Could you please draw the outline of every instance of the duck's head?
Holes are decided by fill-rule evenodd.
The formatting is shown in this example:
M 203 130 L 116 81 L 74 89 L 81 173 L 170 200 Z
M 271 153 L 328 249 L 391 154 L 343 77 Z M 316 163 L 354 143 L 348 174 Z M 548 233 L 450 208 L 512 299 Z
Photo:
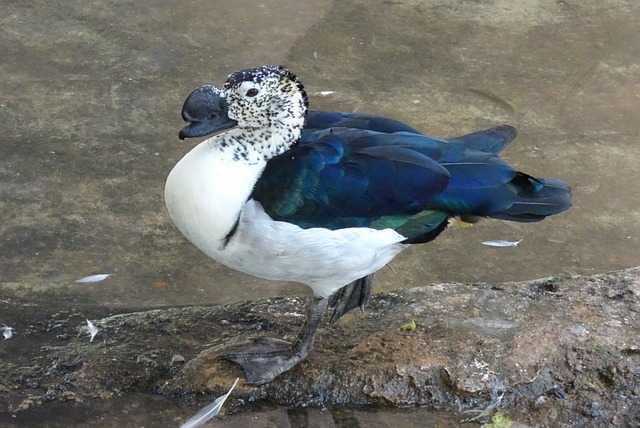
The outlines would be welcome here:
M 293 133 L 290 137 L 296 140 L 303 125 L 308 106 L 308 99 L 303 87 L 295 75 L 282 66 L 266 66 L 231 73 L 221 91 L 210 85 L 201 86 L 193 91 L 184 102 L 182 113 L 183 120 L 191 122 L 179 132 L 180 139 L 209 135 L 235 126 L 251 130 L 273 131 L 282 130 Z
M 223 87 L 223 93 L 227 103 L 229 118 L 238 122 L 238 127 L 255 128 L 268 128 L 286 123 L 303 125 L 308 106 L 308 99 L 302 84 L 298 81 L 297 77 L 283 66 L 265 66 L 257 68 L 244 70 L 233 73 L 228 77 Z

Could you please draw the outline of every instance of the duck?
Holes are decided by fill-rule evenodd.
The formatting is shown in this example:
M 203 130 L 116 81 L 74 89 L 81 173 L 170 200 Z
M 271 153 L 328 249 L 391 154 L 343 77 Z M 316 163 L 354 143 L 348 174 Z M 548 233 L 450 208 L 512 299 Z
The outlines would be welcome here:
M 179 132 L 179 139 L 207 136 L 177 163 L 167 177 L 164 195 L 169 216 L 179 231 L 208 257 L 231 268 L 263 279 L 299 282 L 310 287 L 314 295 L 306 302 L 304 323 L 294 341 L 265 337 L 256 338 L 250 343 L 222 351 L 221 357 L 242 366 L 248 384 L 264 385 L 303 361 L 313 348 L 316 332 L 325 314 L 331 310 L 331 323 L 353 309 L 367 306 L 375 273 L 408 247 L 434 241 L 452 221 L 472 223 L 484 218 L 533 223 L 571 208 L 571 188 L 565 181 L 553 178 L 536 178 L 513 168 L 498 156 L 516 136 L 515 128 L 505 124 L 453 138 L 433 138 L 400 121 L 379 115 L 309 110 L 309 101 L 302 82 L 285 66 L 263 66 L 230 73 L 221 89 L 209 84 L 196 89 L 186 98 L 181 115 L 188 124 Z

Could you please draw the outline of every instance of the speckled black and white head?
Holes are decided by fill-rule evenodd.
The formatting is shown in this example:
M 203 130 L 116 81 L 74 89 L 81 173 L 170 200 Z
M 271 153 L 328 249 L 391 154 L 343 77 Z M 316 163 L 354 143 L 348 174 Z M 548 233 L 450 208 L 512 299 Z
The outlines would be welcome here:
M 297 77 L 283 66 L 265 66 L 241 71 L 230 74 L 223 87 L 223 92 L 228 110 L 227 114 L 230 119 L 237 121 L 237 127 L 245 131 L 241 135 L 244 142 L 253 145 L 255 150 L 260 150 L 267 159 L 285 151 L 297 141 L 303 128 L 308 105 L 308 99 L 302 84 L 298 81 Z

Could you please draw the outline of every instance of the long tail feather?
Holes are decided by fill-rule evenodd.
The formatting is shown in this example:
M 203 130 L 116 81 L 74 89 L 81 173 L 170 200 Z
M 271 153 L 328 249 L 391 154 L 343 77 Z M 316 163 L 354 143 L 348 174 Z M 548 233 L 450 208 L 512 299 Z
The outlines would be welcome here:
M 547 178 L 536 179 L 521 173 L 513 182 L 518 187 L 518 192 L 513 204 L 509 209 L 497 214 L 491 215 L 492 218 L 522 222 L 531 222 L 540 221 L 548 216 L 560 213 L 570 208 L 572 204 L 570 187 L 566 182 L 557 179 Z

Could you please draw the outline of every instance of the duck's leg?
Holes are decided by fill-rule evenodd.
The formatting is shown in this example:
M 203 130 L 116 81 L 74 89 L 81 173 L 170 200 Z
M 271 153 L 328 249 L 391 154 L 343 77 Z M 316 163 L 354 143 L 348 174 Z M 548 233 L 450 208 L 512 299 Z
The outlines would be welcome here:
M 313 297 L 307 304 L 306 311 L 306 318 L 302 329 L 293 343 L 278 339 L 262 337 L 255 340 L 252 344 L 232 349 L 223 353 L 222 357 L 238 364 L 243 368 L 248 383 L 257 385 L 267 383 L 280 374 L 290 369 L 305 358 L 313 347 L 313 343 L 316 331 L 321 320 L 328 307 L 329 299 Z
M 340 289 L 329 297 L 329 307 L 333 308 L 333 312 L 330 321 L 332 323 L 336 322 L 338 319 L 351 310 L 359 307 L 364 310 L 368 303 L 371 295 L 373 280 L 373 273 L 355 281 Z

